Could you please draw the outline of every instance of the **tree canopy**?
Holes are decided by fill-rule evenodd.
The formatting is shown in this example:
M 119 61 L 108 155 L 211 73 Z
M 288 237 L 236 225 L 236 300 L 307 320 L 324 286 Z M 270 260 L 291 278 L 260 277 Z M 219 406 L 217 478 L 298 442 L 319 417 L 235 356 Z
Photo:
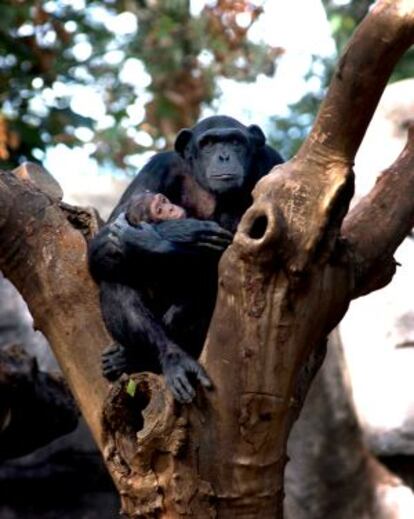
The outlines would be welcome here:
M 374 0 L 349 0 L 345 2 L 338 2 L 334 0 L 322 0 L 335 44 L 336 50 L 335 54 L 328 58 L 322 58 L 318 56 L 314 56 L 306 77 L 308 81 L 317 80 L 320 85 L 320 89 L 307 91 L 300 100 L 290 106 L 287 116 L 273 116 L 274 130 L 272 137 L 273 143 L 286 157 L 292 156 L 298 149 L 309 132 L 318 109 L 325 95 L 332 76 L 337 58 L 340 55 L 355 29 L 367 13 Z M 414 48 L 411 48 L 401 59 L 391 75 L 390 81 L 396 81 L 414 76 Z
M 76 1 L 58 0 L 5 0 L 1 8 L 0 29 L 0 166 L 9 168 L 25 159 L 43 160 L 45 147 L 62 142 L 70 146 L 87 143 L 94 157 L 124 169 L 128 166 L 128 157 L 146 149 L 160 149 L 171 142 L 178 129 L 191 125 L 199 117 L 201 107 L 211 104 L 217 92 L 217 78 L 224 77 L 253 82 L 258 73 L 274 74 L 275 60 L 283 50 L 253 43 L 245 37 L 249 29 L 262 13 L 262 9 L 248 0 L 208 2 L 198 13 L 193 10 L 189 0 L 137 1 L 124 0 Z M 79 110 L 73 96 L 75 92 L 83 96 L 99 95 L 98 117 Z

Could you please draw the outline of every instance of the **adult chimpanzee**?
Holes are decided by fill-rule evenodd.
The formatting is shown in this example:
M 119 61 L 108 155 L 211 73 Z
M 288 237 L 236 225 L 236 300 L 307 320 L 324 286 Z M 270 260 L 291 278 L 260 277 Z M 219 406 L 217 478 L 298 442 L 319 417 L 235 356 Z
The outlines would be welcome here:
M 212 116 L 178 134 L 175 144 L 175 152 L 166 152 L 155 155 L 133 181 L 126 191 L 104 227 L 90 243 L 89 257 L 91 273 L 101 286 L 101 304 L 104 312 L 111 316 L 113 329 L 117 331 L 116 337 L 119 344 L 104 354 L 104 374 L 115 379 L 122 371 L 129 372 L 147 370 L 163 373 L 177 400 L 190 401 L 195 394 L 188 377 L 192 374 L 205 386 L 209 383 L 207 376 L 196 360 L 200 352 L 216 298 L 217 266 L 220 253 L 227 247 L 241 217 L 251 202 L 251 191 L 257 181 L 275 165 L 282 162 L 280 155 L 266 144 L 263 132 L 256 124 L 248 127 L 228 116 Z M 200 307 L 194 310 L 204 317 L 205 326 L 193 326 L 189 317 L 187 338 L 174 337 L 174 330 L 165 323 L 161 296 L 159 313 L 150 310 L 140 287 L 146 277 L 156 284 L 156 294 L 162 294 L 164 287 L 176 291 L 177 296 L 182 302 L 198 300 Z M 190 218 L 166 221 L 156 224 L 143 223 L 131 227 L 125 216 L 125 205 L 132 196 L 146 190 L 164 194 L 175 204 L 184 208 Z M 127 298 L 119 287 L 126 285 L 133 288 Z M 189 286 L 193 292 L 188 299 Z
M 217 263 L 217 254 L 202 258 L 198 257 L 187 263 L 173 258 L 168 270 L 157 269 L 145 263 L 145 259 L 139 263 L 137 275 L 125 277 L 122 282 L 100 281 L 100 293 L 103 318 L 107 328 L 117 344 L 103 355 L 103 373 L 110 379 L 117 378 L 124 369 L 138 371 L 145 369 L 140 363 L 144 355 L 146 369 L 149 369 L 148 362 L 151 358 L 152 369 L 157 369 L 157 359 L 153 359 L 154 347 L 145 353 L 145 349 L 154 342 L 152 338 L 153 330 L 146 329 L 140 321 L 134 334 L 126 334 L 124 328 L 120 328 L 119 324 L 125 316 L 125 311 L 136 313 L 138 300 L 135 293 L 139 292 L 140 300 L 148 311 L 163 327 L 169 339 L 186 351 L 190 351 L 195 354 L 200 352 L 208 326 L 214 298 L 212 292 L 215 288 L 215 282 Z M 186 218 L 186 211 L 181 207 L 171 203 L 163 194 L 146 191 L 134 195 L 121 205 L 122 211 L 128 223 L 138 228 L 144 222 L 158 224 L 155 229 L 162 234 L 162 222 Z M 189 400 L 194 391 L 186 378 L 169 380 L 169 371 L 166 376 L 175 397 L 183 402 Z M 210 385 L 209 379 L 201 369 L 197 374 L 205 386 Z M 232 239 L 230 232 L 219 250 Z M 138 334 L 141 334 L 139 353 L 136 349 Z M 122 299 L 124 303 L 123 307 L 118 306 L 117 302 Z M 129 322 L 133 322 L 134 316 L 128 316 Z M 206 298 L 200 298 L 200 294 L 206 294 Z M 203 277 L 198 274 L 203 271 Z

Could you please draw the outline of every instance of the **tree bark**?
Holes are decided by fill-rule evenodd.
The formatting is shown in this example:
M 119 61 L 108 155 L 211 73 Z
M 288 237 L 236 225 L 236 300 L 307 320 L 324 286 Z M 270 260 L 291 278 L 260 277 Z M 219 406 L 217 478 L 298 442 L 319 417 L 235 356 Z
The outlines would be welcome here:
M 55 355 L 98 445 L 102 448 L 101 433 L 101 409 L 108 387 L 100 372 L 100 350 L 111 342 L 101 318 L 97 289 L 88 272 L 86 258 L 86 241 L 83 233 L 73 226 L 77 225 L 84 233 L 89 225 L 92 233 L 96 228 L 96 223 L 91 212 L 74 208 L 68 213 L 66 205 L 48 193 L 40 191 L 29 177 L 25 178 L 19 170 L 15 172 L 1 172 L 0 181 L 0 269 L 22 294 L 33 316 L 36 329 L 41 330 L 53 347 Z
M 357 266 L 355 290 L 354 297 L 367 293 L 386 285 L 391 279 L 395 271 L 396 265 L 393 254 L 398 246 L 414 227 L 414 205 L 411 200 L 414 192 L 414 177 L 412 173 L 414 169 L 414 121 L 408 124 L 408 135 L 406 145 L 396 161 L 380 175 L 375 186 L 370 193 L 359 202 L 349 213 L 345 219 L 342 232 L 354 254 Z M 383 241 L 384 231 L 388 239 Z M 401 196 L 396 196 L 397 191 Z
M 61 203 L 34 188 L 31 181 L 5 172 L 0 177 L 0 267 L 25 297 L 37 324 L 49 340 L 104 456 L 121 496 L 123 510 L 129 517 L 264 518 L 283 517 L 283 478 L 288 434 L 299 412 L 310 383 L 323 358 L 327 334 L 341 320 L 351 299 L 388 281 L 393 252 L 406 231 L 402 220 L 413 211 L 414 201 L 401 185 L 414 179 L 412 146 L 395 166 L 405 180 L 395 184 L 392 173 L 383 176 L 384 189 L 348 217 L 341 236 L 341 227 L 353 190 L 353 158 L 395 62 L 414 40 L 414 0 L 379 0 L 354 35 L 341 60 L 309 138 L 292 160 L 274 169 L 253 189 L 254 202 L 241 221 L 233 243 L 222 257 L 217 304 L 201 359 L 214 383 L 214 391 L 199 393 L 193 406 L 177 406 L 161 378 L 147 373 L 123 378 L 109 390 L 100 373 L 100 349 L 110 343 L 99 314 L 97 292 L 87 272 L 84 235 L 73 227 L 80 219 L 85 233 L 85 214 L 64 210 Z M 377 221 L 383 222 L 380 253 L 377 242 L 368 240 L 373 228 L 366 225 L 375 204 Z M 396 214 L 391 225 L 386 214 Z

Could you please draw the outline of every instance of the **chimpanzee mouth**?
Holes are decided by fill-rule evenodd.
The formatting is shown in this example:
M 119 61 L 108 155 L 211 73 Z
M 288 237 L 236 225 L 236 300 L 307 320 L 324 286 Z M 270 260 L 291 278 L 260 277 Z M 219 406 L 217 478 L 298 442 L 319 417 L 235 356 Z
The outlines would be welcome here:
M 231 174 L 222 174 L 218 175 L 212 175 L 211 178 L 215 180 L 230 180 L 234 179 L 234 176 Z

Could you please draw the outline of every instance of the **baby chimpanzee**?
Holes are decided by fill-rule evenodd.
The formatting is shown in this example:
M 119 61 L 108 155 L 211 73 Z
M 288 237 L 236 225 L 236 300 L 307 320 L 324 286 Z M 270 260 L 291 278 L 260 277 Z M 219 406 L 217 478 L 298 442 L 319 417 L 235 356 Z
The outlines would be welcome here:
M 143 222 L 151 223 L 155 223 L 168 220 L 174 220 L 186 218 L 186 211 L 177 205 L 171 203 L 167 197 L 160 193 L 156 194 L 146 190 L 145 192 L 134 195 L 131 197 L 127 204 L 125 214 L 127 220 L 130 225 L 136 226 Z
M 169 386 L 178 401 L 189 402 L 194 396 L 194 389 L 185 376 L 171 378 L 154 354 L 157 350 L 153 346 L 157 328 L 146 325 L 154 319 L 161 320 L 165 332 L 170 342 L 168 346 L 173 356 L 178 347 L 190 356 L 188 362 L 194 374 L 206 388 L 212 386 L 201 365 L 191 360 L 198 357 L 201 351 L 213 308 L 207 301 L 214 301 L 215 297 L 200 298 L 200 294 L 217 290 L 215 284 L 217 265 L 217 255 L 211 254 L 211 260 L 193 258 L 190 265 L 181 258 L 175 262 L 173 257 L 168 271 L 154 268 L 155 256 L 147 260 L 153 265 L 150 269 L 142 257 L 137 261 L 134 277 L 129 276 L 123 283 L 100 282 L 101 307 L 105 325 L 117 344 L 104 352 L 102 362 L 104 375 L 110 380 L 115 380 L 125 371 L 163 371 Z M 186 211 L 179 206 L 171 203 L 169 199 L 160 193 L 146 191 L 132 196 L 121 209 L 130 225 L 135 227 L 147 224 L 158 224 L 162 227 L 162 222 L 186 218 Z M 127 322 L 134 322 L 133 334 L 129 327 L 120 327 L 120 315 L 127 310 L 131 313 Z M 110 302 L 121 299 L 125 303 L 123 308 Z M 141 320 L 140 315 L 145 309 L 146 320 Z M 199 271 L 206 272 L 200 281 Z M 157 273 L 155 279 L 151 272 Z M 200 267 L 199 261 L 204 261 Z M 178 357 L 182 360 L 182 353 Z

